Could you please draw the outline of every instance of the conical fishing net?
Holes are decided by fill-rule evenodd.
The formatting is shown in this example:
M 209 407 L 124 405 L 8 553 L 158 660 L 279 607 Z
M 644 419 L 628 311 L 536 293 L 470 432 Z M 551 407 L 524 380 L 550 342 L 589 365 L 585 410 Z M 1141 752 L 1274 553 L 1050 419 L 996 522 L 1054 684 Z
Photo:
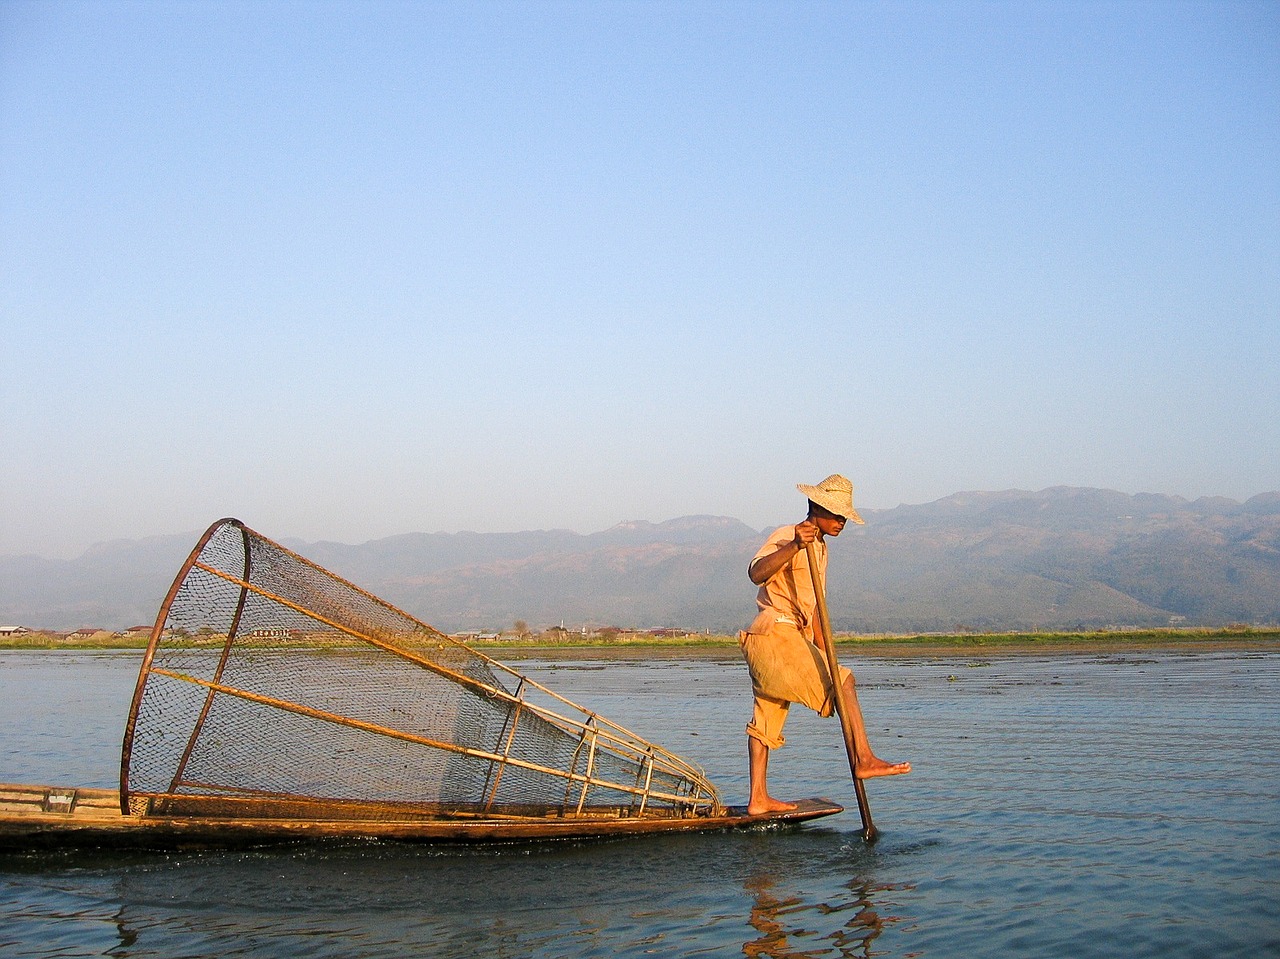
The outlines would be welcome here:
M 375 820 L 451 817 L 682 817 L 720 812 L 718 795 L 699 768 L 557 695 L 229 518 L 211 526 L 180 571 L 157 619 L 133 700 L 122 753 L 121 802 L 125 811 L 140 814 Z

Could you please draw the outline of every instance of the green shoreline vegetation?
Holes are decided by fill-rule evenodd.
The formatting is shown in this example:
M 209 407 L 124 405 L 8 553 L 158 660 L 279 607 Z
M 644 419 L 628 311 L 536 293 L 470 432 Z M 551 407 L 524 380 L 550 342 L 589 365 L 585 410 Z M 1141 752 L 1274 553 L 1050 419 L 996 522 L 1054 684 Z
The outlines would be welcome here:
M 1280 644 L 1280 626 L 1252 626 L 1233 624 L 1225 627 L 1127 628 L 1086 631 L 1029 631 L 899 634 L 864 634 L 838 633 L 834 639 L 842 648 L 870 653 L 901 653 L 958 650 L 982 650 L 991 652 L 1048 651 L 1082 651 L 1124 648 L 1187 648 L 1211 646 L 1262 648 Z M 681 635 L 618 631 L 584 635 L 559 630 L 546 633 L 502 634 L 477 638 L 469 635 L 457 637 L 479 651 L 501 650 L 530 654 L 549 650 L 628 651 L 636 655 L 646 650 L 668 655 L 686 652 L 715 652 L 737 648 L 737 637 L 725 634 L 692 633 Z M 74 636 L 38 630 L 0 637 L 0 650 L 143 650 L 148 646 L 149 635 L 133 633 L 125 635 L 102 631 L 89 636 Z M 197 647 L 222 645 L 220 634 L 180 638 L 174 645 Z M 349 639 L 337 642 L 298 643 L 313 648 L 355 648 L 361 644 Z M 248 640 L 261 647 L 279 649 L 289 644 L 275 640 Z

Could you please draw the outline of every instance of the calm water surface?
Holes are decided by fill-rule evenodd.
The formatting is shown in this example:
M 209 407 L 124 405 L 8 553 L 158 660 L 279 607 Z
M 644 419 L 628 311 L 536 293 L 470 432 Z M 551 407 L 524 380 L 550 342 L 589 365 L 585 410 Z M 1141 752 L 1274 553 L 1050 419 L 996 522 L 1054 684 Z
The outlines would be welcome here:
M 449 849 L 381 844 L 327 845 L 232 853 L 30 855 L 0 857 L 0 955 L 27 957 L 330 957 L 887 956 L 1280 957 L 1280 652 L 1132 653 L 854 661 L 875 746 L 883 758 L 912 760 L 911 776 L 867 784 L 882 840 L 863 845 L 837 724 L 796 709 L 770 769 L 775 795 L 831 797 L 852 811 L 799 830 L 674 837 L 576 844 Z M 0 652 L 0 781 L 114 787 L 121 734 L 139 660 L 137 653 Z M 735 659 L 518 664 L 537 680 L 703 765 L 730 802 L 745 799 L 744 725 L 750 709 L 746 671 Z

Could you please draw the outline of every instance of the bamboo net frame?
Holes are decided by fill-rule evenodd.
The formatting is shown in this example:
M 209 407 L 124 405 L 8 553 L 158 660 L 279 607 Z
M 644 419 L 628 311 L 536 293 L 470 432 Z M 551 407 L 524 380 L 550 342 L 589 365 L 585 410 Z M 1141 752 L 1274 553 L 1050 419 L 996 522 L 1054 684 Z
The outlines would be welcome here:
M 451 818 L 682 817 L 718 815 L 724 808 L 701 768 L 609 721 L 415 618 L 230 518 L 208 528 L 180 570 L 158 614 L 142 664 L 125 731 L 121 762 L 121 808 L 126 814 L 375 819 Z

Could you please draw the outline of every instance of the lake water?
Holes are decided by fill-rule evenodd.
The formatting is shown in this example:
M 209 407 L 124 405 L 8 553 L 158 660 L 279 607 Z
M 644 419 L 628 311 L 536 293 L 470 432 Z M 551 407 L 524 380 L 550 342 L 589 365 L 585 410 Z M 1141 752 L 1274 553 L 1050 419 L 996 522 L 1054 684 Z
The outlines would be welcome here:
M 796 708 L 771 767 L 771 785 L 778 796 L 825 796 L 847 804 L 849 812 L 796 830 L 464 849 L 378 844 L 327 845 L 232 853 L 23 855 L 0 857 L 0 955 L 28 957 L 642 957 L 1125 957 L 1280 957 L 1280 650 L 1254 652 L 1124 653 L 853 660 L 874 745 L 885 759 L 913 761 L 911 776 L 868 782 L 871 809 L 883 836 L 873 847 L 863 844 L 837 723 Z M 140 656 L 135 653 L 0 652 L 0 781 L 113 787 L 118 773 L 119 742 Z M 745 670 L 735 658 L 670 660 L 521 662 L 518 667 L 557 691 L 703 765 L 729 802 L 745 801 L 744 725 L 751 705 Z

